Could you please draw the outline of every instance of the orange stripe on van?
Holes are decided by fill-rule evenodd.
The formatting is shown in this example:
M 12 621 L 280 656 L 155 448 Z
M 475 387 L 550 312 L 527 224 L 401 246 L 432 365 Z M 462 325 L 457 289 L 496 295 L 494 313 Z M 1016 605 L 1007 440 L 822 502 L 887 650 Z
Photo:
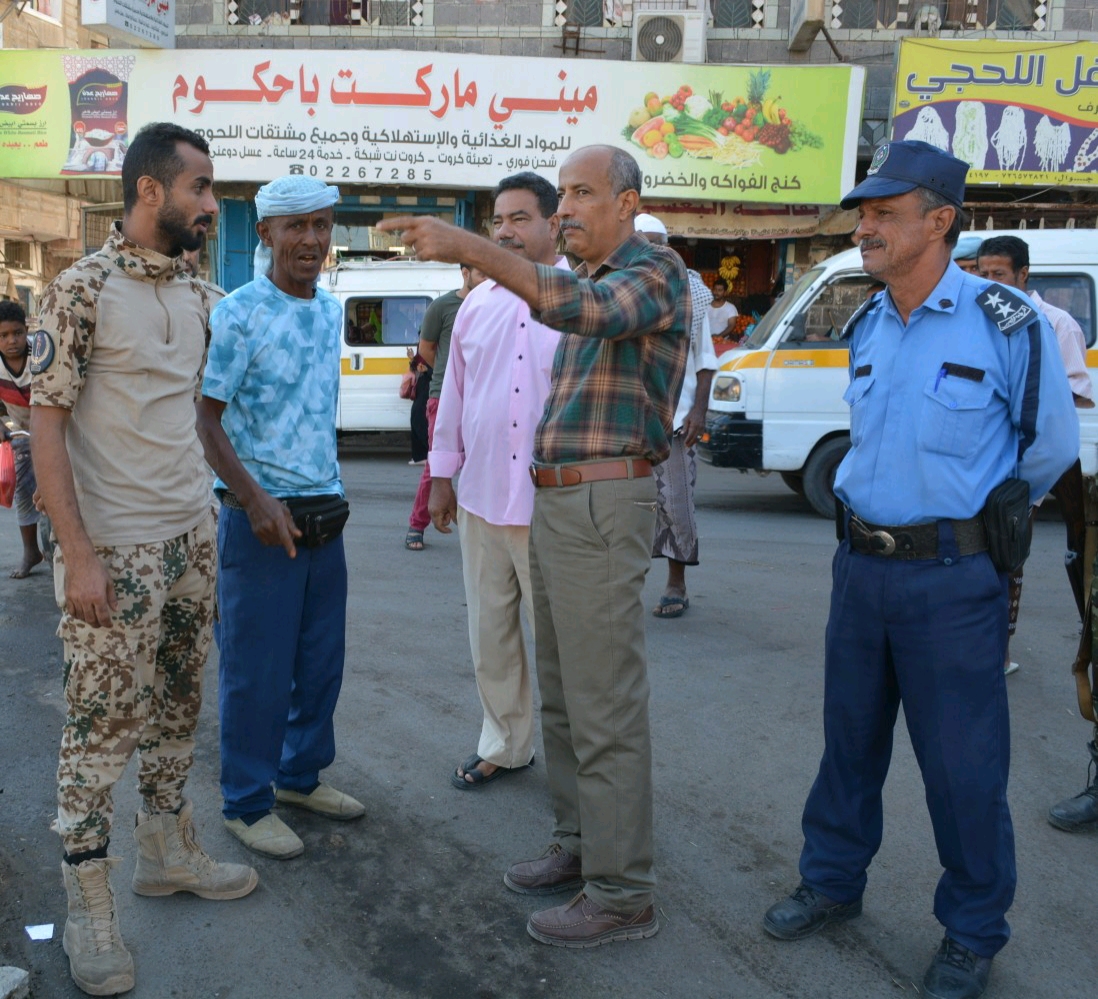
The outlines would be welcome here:
M 409 370 L 407 358 L 371 358 L 367 355 L 363 355 L 361 369 L 356 370 L 352 368 L 351 359 L 346 357 L 342 357 L 340 366 L 341 374 L 346 376 L 369 375 L 402 375 Z
M 848 350 L 834 348 L 810 349 L 778 350 L 773 352 L 770 366 L 779 368 L 786 367 L 847 368 L 849 363 Z
M 770 352 L 765 350 L 756 350 L 729 360 L 721 366 L 720 371 L 730 371 L 761 368 L 766 367 Z

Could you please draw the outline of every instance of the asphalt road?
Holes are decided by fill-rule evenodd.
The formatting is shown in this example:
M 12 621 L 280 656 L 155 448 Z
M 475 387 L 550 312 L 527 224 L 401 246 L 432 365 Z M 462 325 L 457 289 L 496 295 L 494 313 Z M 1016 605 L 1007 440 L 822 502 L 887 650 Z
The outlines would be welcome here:
M 549 840 L 551 820 L 542 761 L 532 770 L 468 794 L 450 788 L 449 770 L 476 748 L 481 716 L 468 655 L 458 539 L 429 532 L 424 553 L 407 553 L 401 543 L 418 472 L 400 456 L 356 450 L 343 455 L 352 515 L 346 535 L 351 571 L 348 659 L 337 719 L 338 759 L 325 777 L 367 803 L 367 818 L 345 826 L 295 812 L 284 815 L 307 843 L 304 857 L 285 863 L 251 857 L 219 824 L 215 655 L 210 662 L 196 761 L 189 787 L 203 844 L 215 857 L 255 863 L 261 886 L 245 900 L 217 903 L 183 895 L 153 900 L 132 895 L 134 766 L 118 785 L 114 851 L 123 858 L 115 880 L 124 937 L 137 963 L 136 999 L 295 999 L 568 997 L 733 997 L 737 999 L 914 996 L 942 933 L 930 910 L 939 869 L 917 767 L 901 720 L 885 798 L 885 842 L 873 865 L 862 918 L 796 944 L 773 941 L 760 928 L 762 912 L 796 885 L 800 813 L 821 753 L 822 646 L 834 530 L 778 480 L 701 467 L 698 500 L 703 564 L 688 574 L 692 605 L 684 619 L 648 623 L 661 933 L 651 940 L 576 952 L 545 947 L 525 935 L 525 919 L 541 903 L 506 891 L 500 878 L 509 863 L 538 855 Z M 1093 949 L 1098 835 L 1065 835 L 1045 823 L 1047 805 L 1084 786 L 1089 727 L 1078 717 L 1069 669 L 1079 625 L 1062 567 L 1062 527 L 1052 519 L 1038 522 L 1013 653 L 1023 669 L 1009 679 L 1014 757 L 1010 793 L 1017 839 L 1019 888 L 1010 917 L 1015 937 L 995 962 L 988 997 L 1093 997 L 1098 965 Z M 77 996 L 60 943 L 64 914 L 59 842 L 49 831 L 62 703 L 51 577 L 41 568 L 26 582 L 6 578 L 19 550 L 13 514 L 0 510 L 0 919 L 0 961 L 30 969 L 36 998 Z M 662 589 L 664 566 L 656 563 L 647 583 L 647 604 L 654 605 Z M 30 942 L 23 926 L 53 922 L 53 941 Z

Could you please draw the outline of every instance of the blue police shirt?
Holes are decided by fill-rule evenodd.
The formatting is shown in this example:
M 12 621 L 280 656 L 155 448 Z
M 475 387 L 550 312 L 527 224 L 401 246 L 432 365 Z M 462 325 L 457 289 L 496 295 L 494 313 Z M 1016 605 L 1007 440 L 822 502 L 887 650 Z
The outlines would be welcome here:
M 211 313 L 211 341 L 201 394 L 227 404 L 221 423 L 241 463 L 263 489 L 275 497 L 343 494 L 336 448 L 336 408 L 338 401 L 340 361 L 341 307 L 333 296 L 319 288 L 310 300 L 287 295 L 263 275 L 224 298 Z M 219 478 L 215 488 L 227 488 Z
M 1017 289 L 1006 289 L 964 272 L 952 261 L 928 299 L 911 313 L 906 328 L 888 293 L 882 291 L 854 328 L 850 346 L 850 385 L 844 397 L 851 408 L 851 449 L 838 468 L 834 493 L 864 520 L 881 525 L 905 525 L 973 517 L 981 510 L 990 491 L 1010 476 L 1027 480 L 1033 502 L 1042 497 L 1079 455 L 1079 424 L 1056 340 L 1044 315 L 1033 307 L 1040 329 L 1032 333 L 1028 324 L 1010 335 L 1003 334 L 976 301 L 987 288 L 1030 301 Z

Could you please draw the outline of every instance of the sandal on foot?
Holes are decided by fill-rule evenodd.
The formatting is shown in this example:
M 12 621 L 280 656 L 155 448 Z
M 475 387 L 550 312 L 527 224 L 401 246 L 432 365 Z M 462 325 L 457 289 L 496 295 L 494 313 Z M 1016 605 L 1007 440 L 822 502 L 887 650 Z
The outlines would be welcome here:
M 461 790 L 478 789 L 500 777 L 519 772 L 534 765 L 534 757 L 524 766 L 509 768 L 499 767 L 490 774 L 486 776 L 477 768 L 479 764 L 485 762 L 478 754 L 473 754 L 451 773 L 451 782 L 454 787 Z M 463 770 L 465 776 L 472 776 L 472 781 L 466 780 L 464 776 L 458 774 L 457 769 Z
M 424 549 L 423 534 L 423 530 L 413 530 L 409 529 L 404 540 L 404 546 L 407 550 L 414 551 L 421 551 Z
M 660 618 L 680 618 L 689 606 L 689 598 L 685 596 L 677 596 L 665 595 L 660 598 L 658 606 L 652 612 L 653 616 Z

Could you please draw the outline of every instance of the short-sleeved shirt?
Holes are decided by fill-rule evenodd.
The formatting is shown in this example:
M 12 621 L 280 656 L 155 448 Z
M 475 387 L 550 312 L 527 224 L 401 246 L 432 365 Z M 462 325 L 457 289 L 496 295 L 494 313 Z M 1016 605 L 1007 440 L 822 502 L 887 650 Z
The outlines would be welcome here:
M 852 511 L 871 523 L 892 526 L 967 519 L 978 514 L 991 490 L 1011 476 L 1027 481 L 1034 501 L 1043 495 L 1079 455 L 1079 425 L 1064 369 L 1049 322 L 1022 293 L 962 272 L 955 263 L 950 263 L 935 288 L 904 322 L 887 292 L 878 293 L 854 319 L 849 356 L 851 380 L 845 399 L 851 409 L 851 448 L 837 471 L 833 490 Z M 1007 335 L 997 326 L 1017 316 L 1018 328 Z M 984 309 L 995 309 L 995 322 Z
M 432 369 L 429 398 L 440 398 L 449 355 L 452 331 L 455 319 L 464 299 L 455 289 L 438 297 L 427 308 L 421 325 L 420 340 L 438 344 L 437 354 Z
M 688 269 L 687 273 L 692 304 L 692 316 L 690 340 L 690 355 L 686 365 L 683 384 L 673 422 L 674 431 L 680 430 L 694 405 L 697 385 L 697 374 L 702 371 L 717 371 L 719 363 L 713 344 L 708 315 L 707 303 L 712 297 L 697 271 Z
M 24 360 L 22 371 L 17 374 L 12 371 L 6 358 L 0 355 L 0 402 L 17 430 L 29 430 L 31 390 L 31 366 L 28 358 Z
M 708 316 L 712 335 L 718 335 L 723 333 L 731 320 L 737 318 L 739 314 L 737 308 L 731 303 L 726 301 L 720 306 L 715 306 L 711 304 L 708 307 Z
M 210 308 L 208 289 L 185 272 L 182 256 L 170 258 L 125 239 L 116 223 L 103 249 L 62 272 L 46 289 L 39 312 L 34 369 L 31 404 L 72 411 L 65 438 L 78 505 L 89 539 L 99 547 L 164 542 L 194 529 L 209 513 L 211 497 L 202 448 L 196 432 L 194 402 L 205 354 Z
M 223 298 L 211 315 L 212 336 L 201 394 L 226 404 L 221 423 L 238 459 L 260 487 L 275 497 L 343 494 L 336 449 L 336 407 L 338 403 L 341 309 L 337 299 L 319 288 L 311 300 L 284 294 L 264 275 Z M 218 479 L 215 489 L 228 488 Z

